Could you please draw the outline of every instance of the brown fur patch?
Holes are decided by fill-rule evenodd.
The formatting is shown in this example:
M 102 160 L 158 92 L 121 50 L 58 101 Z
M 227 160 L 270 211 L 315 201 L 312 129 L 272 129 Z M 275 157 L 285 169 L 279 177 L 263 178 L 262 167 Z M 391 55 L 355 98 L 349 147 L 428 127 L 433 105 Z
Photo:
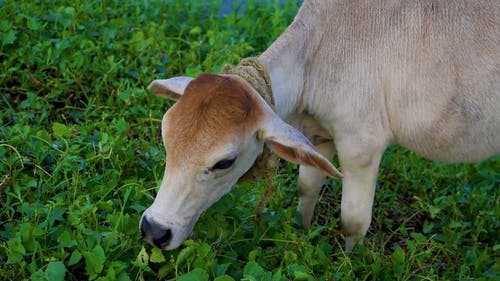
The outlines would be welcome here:
M 202 74 L 188 85 L 183 96 L 178 101 L 167 113 L 167 128 L 165 141 L 169 159 L 173 162 L 182 161 L 188 157 L 192 160 L 203 159 L 204 153 L 213 149 L 220 143 L 224 143 L 234 136 L 244 135 L 256 125 L 262 115 L 262 110 L 255 97 L 244 84 L 228 76 L 207 74 Z M 197 155 L 187 155 L 193 153 Z

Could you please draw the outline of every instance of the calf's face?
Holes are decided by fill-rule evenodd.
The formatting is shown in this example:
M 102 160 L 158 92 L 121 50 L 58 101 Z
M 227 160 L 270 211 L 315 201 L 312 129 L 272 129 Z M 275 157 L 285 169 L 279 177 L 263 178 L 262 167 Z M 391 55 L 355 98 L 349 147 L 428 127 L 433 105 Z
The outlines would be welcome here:
M 302 134 L 279 119 L 259 95 L 247 83 L 237 76 L 214 75 L 204 74 L 196 79 L 186 78 L 177 78 L 154 81 L 149 87 L 155 94 L 177 100 L 176 104 L 169 109 L 162 119 L 162 136 L 167 155 L 167 162 L 163 179 L 157 195 L 153 203 L 143 214 L 140 224 L 141 233 L 144 239 L 162 249 L 173 249 L 178 247 L 189 235 L 202 212 L 230 190 L 238 180 L 252 165 L 262 150 L 265 143 L 275 152 L 283 158 L 299 163 L 318 167 L 333 177 L 339 177 L 340 173 L 325 159 L 318 154 Z
M 162 136 L 167 155 L 167 163 L 162 184 L 152 206 L 146 210 L 142 218 L 141 231 L 144 239 L 161 248 L 168 249 L 176 248 L 187 238 L 201 213 L 225 194 L 250 167 L 262 150 L 264 142 L 259 142 L 256 134 L 258 129 L 256 125 L 262 115 L 255 104 L 254 98 L 239 84 L 224 76 L 204 75 L 191 82 L 177 102 L 164 116 L 162 122 Z

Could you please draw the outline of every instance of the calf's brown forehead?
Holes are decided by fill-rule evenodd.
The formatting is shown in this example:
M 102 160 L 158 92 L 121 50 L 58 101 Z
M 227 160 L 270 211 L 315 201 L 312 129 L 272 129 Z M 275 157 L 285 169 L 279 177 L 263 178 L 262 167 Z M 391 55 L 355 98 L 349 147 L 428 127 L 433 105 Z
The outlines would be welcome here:
M 204 74 L 189 83 L 183 95 L 167 113 L 165 139 L 166 147 L 169 159 L 175 163 L 178 159 L 192 153 L 202 153 L 210 151 L 230 140 L 234 136 L 244 136 L 255 127 L 262 115 L 262 111 L 250 87 L 228 76 Z

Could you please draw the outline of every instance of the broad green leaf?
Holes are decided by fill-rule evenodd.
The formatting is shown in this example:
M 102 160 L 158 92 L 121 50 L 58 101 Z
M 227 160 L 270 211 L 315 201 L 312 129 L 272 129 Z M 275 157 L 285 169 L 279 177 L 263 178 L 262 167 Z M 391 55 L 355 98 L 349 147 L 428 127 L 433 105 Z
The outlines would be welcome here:
M 196 250 L 195 245 L 190 245 L 181 250 L 181 251 L 178 255 L 175 263 L 177 267 L 178 266 L 184 263 L 186 259 L 192 255 L 194 255 Z
M 131 280 L 129 276 L 128 275 L 127 268 L 127 263 L 114 261 L 109 268 L 107 272 L 106 276 L 109 280 L 124 281 L 129 281 Z
M 45 234 L 45 231 L 41 229 L 38 227 L 33 227 L 31 231 L 31 235 L 35 237 L 41 236 Z
M 45 272 L 47 277 L 49 281 L 64 281 L 65 277 L 66 269 L 63 262 L 57 261 L 59 262 L 53 262 L 49 263 Z
M 150 256 L 150 261 L 154 263 L 160 263 L 165 261 L 165 258 L 161 249 L 155 247 L 155 248 L 152 249 L 152 252 Z
M 147 266 L 149 262 L 149 256 L 144 246 L 143 246 L 138 254 L 134 263 L 136 266 L 143 267 Z
M 314 280 L 314 279 L 309 273 L 306 267 L 302 265 L 297 264 L 293 264 L 289 266 L 289 272 L 291 272 L 293 274 L 294 278 L 294 280 Z
M 199 35 L 200 34 L 202 30 L 201 27 L 197 26 L 193 27 L 191 30 L 190 28 L 189 34 L 195 36 L 195 35 Z
M 218 264 L 214 265 L 213 269 L 213 273 L 215 277 L 221 276 L 224 275 L 231 264 L 232 263 L 226 263 L 222 264 Z
M 144 41 L 145 37 L 144 32 L 140 30 L 137 30 L 139 31 L 134 32 L 132 36 L 132 41 Z
M 216 281 L 234 281 L 236 280 L 231 277 L 227 275 L 223 275 L 218 277 L 217 277 L 213 280 Z
M 72 134 L 70 129 L 68 128 L 63 124 L 56 122 L 54 122 L 52 126 L 52 128 L 54 136 L 61 138 L 69 138 L 71 135 Z
M 0 23 L 0 31 L 7 31 L 11 29 L 12 27 L 12 22 L 5 20 L 1 20 Z
M 312 279 L 312 277 L 309 273 L 300 271 L 296 271 L 295 270 L 294 275 L 295 278 L 293 279 L 298 281 L 301 280 L 308 280 Z
M 411 234 L 412 238 L 414 238 L 416 242 L 421 243 L 425 243 L 427 240 L 427 238 L 423 235 L 420 233 L 416 232 L 412 232 Z
M 282 269 L 281 267 L 273 274 L 272 279 L 272 281 L 281 281 L 282 277 Z
M 76 250 L 74 251 L 73 251 L 68 262 L 69 267 L 70 266 L 75 264 L 79 262 L 82 258 L 83 257 L 81 253 L 77 250 Z
M 37 30 L 41 29 L 41 25 L 40 24 L 37 20 L 33 18 L 29 18 L 27 22 L 27 25 L 29 29 L 33 30 Z
M 7 264 L 14 264 L 20 262 L 23 258 L 26 253 L 26 251 L 21 241 L 21 237 L 18 235 L 8 241 L 8 251 L 7 256 L 8 254 Z
M 129 130 L 129 124 L 123 119 L 121 119 L 116 122 L 115 127 L 118 133 L 123 133 Z
M 31 281 L 50 281 L 47 277 L 45 272 L 40 269 L 39 270 L 32 274 L 30 278 Z
M 73 15 L 75 11 L 75 8 L 71 7 L 66 7 L 64 10 L 65 13 L 69 15 Z
M 16 38 L 16 32 L 12 30 L 10 30 L 2 34 L 0 34 L 2 36 L 0 36 L 3 45 L 13 44 Z
M 251 261 L 255 261 L 255 260 L 260 254 L 260 249 L 254 249 L 256 250 L 252 250 L 248 255 L 248 260 Z
M 249 261 L 245 267 L 243 271 L 243 273 L 246 277 L 246 275 L 253 276 L 257 276 L 261 275 L 264 271 L 264 270 L 257 262 L 253 261 Z
M 157 278 L 162 280 L 163 279 L 169 274 L 173 272 L 175 272 L 175 266 L 171 263 L 164 263 L 157 272 Z
M 394 265 L 397 266 L 403 265 L 405 262 L 405 253 L 403 249 L 401 247 L 397 246 L 393 253 L 392 260 Z
M 455 220 L 453 220 L 450 224 L 450 228 L 454 229 L 455 228 L 459 228 L 464 226 L 463 223 Z
M 179 281 L 207 281 L 209 278 L 209 276 L 207 272 L 202 269 L 198 268 L 197 268 L 185 274 L 181 276 L 180 275 Z
M 90 278 L 93 279 L 100 273 L 102 272 L 104 266 L 105 258 L 105 254 L 103 249 L 100 245 L 96 245 L 94 249 L 92 251 L 84 252 L 83 255 L 85 257 L 86 267 L 85 267 Z
M 67 231 L 65 231 L 58 237 L 57 242 L 63 247 L 69 247 L 76 246 L 77 244 L 77 242 L 73 239 L 72 234 Z
M 402 264 L 405 260 L 405 254 L 404 250 L 400 247 L 396 247 L 396 248 L 393 254 L 394 259 L 401 262 Z
M 271 280 L 272 275 L 271 272 L 266 272 L 258 263 L 254 261 L 249 261 L 243 270 L 243 275 L 245 279 L 254 280 Z

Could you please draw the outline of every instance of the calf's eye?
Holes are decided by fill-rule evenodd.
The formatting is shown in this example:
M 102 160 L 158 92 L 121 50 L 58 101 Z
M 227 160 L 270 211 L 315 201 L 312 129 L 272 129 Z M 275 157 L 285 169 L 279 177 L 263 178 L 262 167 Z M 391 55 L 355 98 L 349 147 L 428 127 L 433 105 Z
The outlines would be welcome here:
M 212 167 L 212 170 L 222 170 L 230 168 L 234 163 L 236 159 L 236 157 L 232 159 L 225 159 L 218 162 Z

